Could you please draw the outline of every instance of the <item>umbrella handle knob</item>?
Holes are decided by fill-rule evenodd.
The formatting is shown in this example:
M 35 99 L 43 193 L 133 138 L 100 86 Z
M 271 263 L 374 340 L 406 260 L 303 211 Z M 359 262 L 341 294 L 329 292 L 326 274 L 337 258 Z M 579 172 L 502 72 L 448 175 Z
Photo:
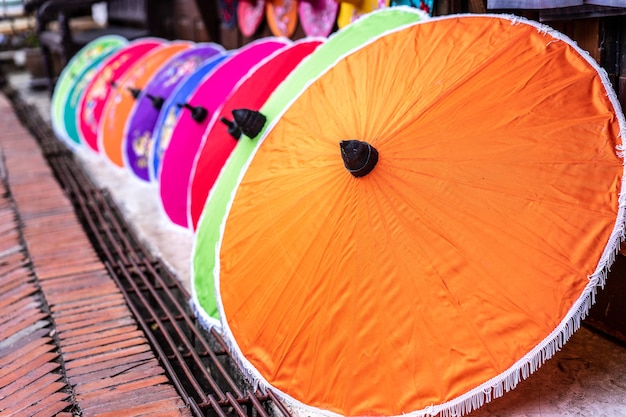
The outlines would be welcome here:
M 238 123 L 229 120 L 223 117 L 220 117 L 220 121 L 225 124 L 228 128 L 228 132 L 233 138 L 237 140 L 241 137 L 242 133 L 242 132 L 241 128 L 236 124 Z
M 264 127 L 267 118 L 262 114 L 260 112 L 247 109 L 236 109 L 231 111 L 235 122 L 240 128 L 245 135 L 252 139 L 256 137 Z
M 378 161 L 378 151 L 373 146 L 366 142 L 357 140 L 344 140 L 340 142 L 341 155 L 346 169 L 355 177 L 361 177 L 366 175 L 373 170 Z
M 140 89 L 131 87 L 127 87 L 127 89 L 131 94 L 134 99 L 137 99 L 139 96 L 141 92 L 141 90 Z
M 209 113 L 207 109 L 201 106 L 194 106 L 188 103 L 184 103 L 182 104 L 178 104 L 178 107 L 183 108 L 189 109 L 191 111 L 191 115 L 192 119 L 198 123 L 202 123 L 205 120 Z
M 163 98 L 159 96 L 155 96 L 150 94 L 146 94 L 146 98 L 147 97 L 150 99 L 153 106 L 156 110 L 160 110 L 162 107 L 164 103 L 164 99 Z

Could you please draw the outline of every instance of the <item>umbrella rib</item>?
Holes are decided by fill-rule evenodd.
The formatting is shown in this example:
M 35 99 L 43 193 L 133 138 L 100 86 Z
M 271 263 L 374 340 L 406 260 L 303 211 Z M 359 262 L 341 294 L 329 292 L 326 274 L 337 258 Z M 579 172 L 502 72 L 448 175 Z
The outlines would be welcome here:
M 439 103 L 443 101 L 451 94 L 459 88 L 466 82 L 477 75 L 491 62 L 497 57 L 505 54 L 508 48 L 503 46 L 499 49 L 497 54 L 490 55 L 478 65 L 476 66 L 470 71 L 465 72 L 462 77 L 461 77 L 454 82 L 441 93 L 437 95 L 435 99 L 431 101 L 423 107 L 418 115 L 416 115 L 415 119 L 419 119 L 422 115 L 427 114 L 430 109 L 434 107 Z M 526 33 L 521 33 L 508 40 L 508 45 L 513 44 L 526 37 Z M 407 124 L 413 123 L 413 120 L 407 119 L 402 126 L 399 126 L 398 129 L 404 129 Z
M 467 318 L 466 322 L 474 335 L 484 347 L 496 369 L 500 369 L 499 362 L 492 353 L 489 345 L 481 335 L 474 323 L 473 315 L 465 309 L 459 299 L 447 284 L 443 276 L 434 268 L 431 268 L 448 294 L 449 298 L 453 302 L 460 314 Z M 418 216 L 426 227 L 434 233 L 440 234 L 441 230 L 436 227 L 436 222 L 432 220 L 425 210 L 419 210 L 419 205 L 410 204 L 414 213 L 420 213 Z M 464 259 L 469 260 L 467 255 L 451 238 L 442 236 Z M 471 211 L 467 211 L 466 214 L 478 221 L 480 221 L 479 217 L 471 214 Z M 525 310 L 520 308 L 517 303 L 513 303 L 523 315 L 527 315 Z M 439 206 L 443 208 L 448 206 L 444 200 L 438 199 L 443 203 Z M 437 197 L 432 196 L 428 199 L 423 199 L 426 203 Z M 412 220 L 405 216 L 403 221 L 408 223 Z M 390 181 L 390 184 L 398 183 L 398 181 Z M 395 191 L 396 194 L 400 191 Z M 426 255 L 423 251 L 425 257 Z

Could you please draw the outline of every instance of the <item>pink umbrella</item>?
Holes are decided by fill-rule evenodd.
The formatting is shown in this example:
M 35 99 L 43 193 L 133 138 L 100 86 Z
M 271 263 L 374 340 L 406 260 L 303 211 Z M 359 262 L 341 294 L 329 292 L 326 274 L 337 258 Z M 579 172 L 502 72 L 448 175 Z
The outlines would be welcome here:
M 304 31 L 307 36 L 321 36 L 328 37 L 334 28 L 339 8 L 339 3 L 335 0 L 303 0 L 298 3 L 298 14 L 300 23 Z
M 232 94 L 215 113 L 203 138 L 202 144 L 196 156 L 188 192 L 189 226 L 195 230 L 207 197 L 223 166 L 239 139 L 236 134 L 230 134 L 234 130 L 228 128 L 226 123 L 232 124 L 233 116 L 232 112 L 242 108 L 254 110 L 260 109 L 275 89 L 305 57 L 311 53 L 322 43 L 322 39 L 304 39 L 277 51 L 266 60 L 251 70 L 239 83 Z
M 263 21 L 265 14 L 265 0 L 242 0 L 238 2 L 237 11 L 237 22 L 240 32 L 246 37 L 252 37 L 257 31 Z
M 119 167 L 125 167 L 125 163 L 122 150 L 122 146 L 126 122 L 133 112 L 138 94 L 167 61 L 180 52 L 192 47 L 194 42 L 178 40 L 169 42 L 150 52 L 135 63 L 116 84 L 115 90 L 107 101 L 98 130 L 98 145 L 100 154 L 106 157 L 106 160 Z
M 78 118 L 78 134 L 82 143 L 86 143 L 88 147 L 96 151 L 98 150 L 98 142 L 97 138 L 98 126 L 107 100 L 110 95 L 113 83 L 120 79 L 125 72 L 140 58 L 155 47 L 161 45 L 166 41 L 156 38 L 143 38 L 134 41 L 114 53 L 104 61 L 100 69 L 87 86 L 78 106 L 77 114 Z
M 158 71 L 138 95 L 136 103 L 130 117 L 126 123 L 122 145 L 125 164 L 134 176 L 144 181 L 150 181 L 148 162 L 154 142 L 153 135 L 156 123 L 165 102 L 175 89 L 182 82 L 208 59 L 224 51 L 223 46 L 213 43 L 199 43 L 190 48 L 180 52 L 164 63 Z
M 161 203 L 165 213 L 172 222 L 183 227 L 188 227 L 187 216 L 187 190 L 195 157 L 204 134 L 214 113 L 223 103 L 230 94 L 237 83 L 250 69 L 274 52 L 291 44 L 289 40 L 269 37 L 251 43 L 239 49 L 223 61 L 210 73 L 203 80 L 187 102 L 179 104 L 183 109 L 176 124 L 169 144 L 162 161 L 159 186 Z

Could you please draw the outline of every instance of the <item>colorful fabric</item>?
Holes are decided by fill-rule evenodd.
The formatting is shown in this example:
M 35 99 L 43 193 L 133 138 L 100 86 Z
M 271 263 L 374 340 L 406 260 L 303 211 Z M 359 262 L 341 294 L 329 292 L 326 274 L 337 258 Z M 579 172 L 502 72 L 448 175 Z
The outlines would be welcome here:
M 229 30 L 233 29 L 237 27 L 237 10 L 238 0 L 217 0 L 219 18 L 221 23 L 221 27 Z
M 298 4 L 299 0 L 268 0 L 266 3 L 266 19 L 271 32 L 274 36 L 290 38 L 294 34 L 298 20 Z
M 238 26 L 242 34 L 246 37 L 252 37 L 259 28 L 265 16 L 265 12 L 266 4 L 265 0 L 242 0 L 238 2 L 237 11 L 237 20 Z
M 115 166 L 124 167 L 125 163 L 122 148 L 126 127 L 126 123 L 130 116 L 136 103 L 136 99 L 133 94 L 133 90 L 141 91 L 165 62 L 176 54 L 192 46 L 192 42 L 182 41 L 172 41 L 159 46 L 145 55 L 132 66 L 116 84 L 115 91 L 107 101 L 99 127 L 98 137 L 100 153 Z
M 407 6 L 417 8 L 423 11 L 431 16 L 433 15 L 434 0 L 391 0 L 391 6 Z
M 390 4 L 390 0 L 362 0 L 356 1 L 351 0 L 347 1 L 341 1 L 337 21 L 338 28 L 344 28 L 363 16 L 376 10 L 388 7 Z
M 241 138 L 236 139 L 229 134 L 226 125 L 219 120 L 223 117 L 229 120 L 233 119 L 232 111 L 243 108 L 255 111 L 261 108 L 271 94 L 277 87 L 305 57 L 309 56 L 323 41 L 304 39 L 277 51 L 247 73 L 245 77 L 240 80 L 233 92 L 215 113 L 207 128 L 195 159 L 189 187 L 188 217 L 191 221 L 190 226 L 195 231 L 205 203 L 206 199 L 224 164 Z
M 105 104 L 113 89 L 113 85 L 132 65 L 138 59 L 146 53 L 165 41 L 155 38 L 144 38 L 131 42 L 106 58 L 93 78 L 88 84 L 78 106 L 78 131 L 81 142 L 94 151 L 98 151 L 97 133 Z
M 122 145 L 125 165 L 135 177 L 143 181 L 150 181 L 149 169 L 148 165 L 154 143 L 153 134 L 158 117 L 165 101 L 178 85 L 182 82 L 208 59 L 215 55 L 224 51 L 223 46 L 212 43 L 200 43 L 175 55 L 165 62 L 144 88 L 137 100 L 126 126 Z
M 72 144 L 79 146 L 83 145 L 79 132 L 78 125 L 80 117 L 80 103 L 86 91 L 86 88 L 99 71 L 100 67 L 103 65 L 103 61 L 116 51 L 127 44 L 127 40 L 120 40 L 119 44 L 112 45 L 96 57 L 94 57 L 91 61 L 78 75 L 70 91 L 64 104 L 63 117 L 63 121 L 67 135 Z
M 193 259 L 194 271 L 192 272 L 195 304 L 201 321 L 208 326 L 215 326 L 219 318 L 215 295 L 215 285 L 213 270 L 215 264 L 214 253 L 220 233 L 220 223 L 225 214 L 228 198 L 235 189 L 238 176 L 250 155 L 254 152 L 259 142 L 258 138 L 254 140 L 244 140 L 239 142 L 230 155 L 208 196 L 196 232 Z M 307 59 L 303 60 L 275 90 L 261 109 L 261 113 L 267 117 L 266 129 L 290 101 L 294 97 L 305 88 L 309 81 L 318 76 L 344 54 L 384 32 L 426 18 L 424 14 L 410 8 L 396 8 L 377 11 L 332 36 L 315 50 Z
M 209 59 L 179 85 L 176 88 L 165 102 L 156 123 L 156 128 L 153 134 L 154 145 L 151 149 L 150 164 L 150 182 L 159 182 L 161 162 L 171 140 L 171 137 L 179 115 L 182 109 L 178 104 L 187 102 L 197 87 L 207 75 L 211 73 L 221 62 L 229 56 L 230 51 L 225 51 Z
M 216 249 L 215 271 L 224 336 L 251 378 L 297 409 L 351 416 L 466 414 L 510 388 L 537 369 L 579 327 L 624 238 L 626 200 L 622 195 L 624 176 L 623 144 L 620 137 L 626 123 L 605 71 L 572 41 L 546 27 L 511 16 L 466 15 L 427 20 L 396 30 L 346 54 L 316 77 L 277 114 L 269 112 L 271 122 L 239 176 L 228 203 Z M 345 169 L 338 144 L 345 139 L 362 139 L 378 149 L 379 163 L 365 176 L 357 179 Z
M 207 117 L 201 121 L 197 121 L 192 118 L 188 109 L 183 109 L 175 125 L 167 150 L 161 162 L 161 171 L 159 185 L 159 194 L 163 209 L 167 216 L 174 224 L 185 228 L 189 228 L 188 213 L 188 187 L 196 155 L 201 144 L 206 130 L 214 113 L 223 103 L 231 93 L 241 78 L 252 68 L 268 56 L 291 43 L 289 40 L 268 37 L 248 44 L 234 52 L 210 73 L 200 84 L 187 102 L 191 107 L 199 106 L 207 111 Z
M 339 3 L 335 0 L 301 0 L 298 5 L 298 14 L 300 23 L 306 35 L 312 37 L 328 37 L 334 29 L 339 8 Z
M 50 112 L 51 124 L 56 136 L 72 147 L 78 144 L 70 138 L 66 130 L 64 117 L 65 103 L 73 88 L 80 80 L 80 75 L 92 64 L 93 60 L 105 53 L 107 53 L 127 42 L 126 39 L 116 35 L 107 35 L 99 38 L 89 43 L 74 55 L 62 70 L 55 86 L 51 99 L 51 105 Z

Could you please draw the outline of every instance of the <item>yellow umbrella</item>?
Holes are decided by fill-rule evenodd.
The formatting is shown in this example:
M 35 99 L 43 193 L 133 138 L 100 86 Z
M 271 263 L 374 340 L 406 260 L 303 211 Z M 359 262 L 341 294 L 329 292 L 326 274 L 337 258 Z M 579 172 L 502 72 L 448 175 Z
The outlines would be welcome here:
M 342 28 L 352 23 L 362 16 L 375 10 L 387 7 L 391 4 L 389 0 L 339 0 L 339 12 L 337 18 L 337 27 Z

